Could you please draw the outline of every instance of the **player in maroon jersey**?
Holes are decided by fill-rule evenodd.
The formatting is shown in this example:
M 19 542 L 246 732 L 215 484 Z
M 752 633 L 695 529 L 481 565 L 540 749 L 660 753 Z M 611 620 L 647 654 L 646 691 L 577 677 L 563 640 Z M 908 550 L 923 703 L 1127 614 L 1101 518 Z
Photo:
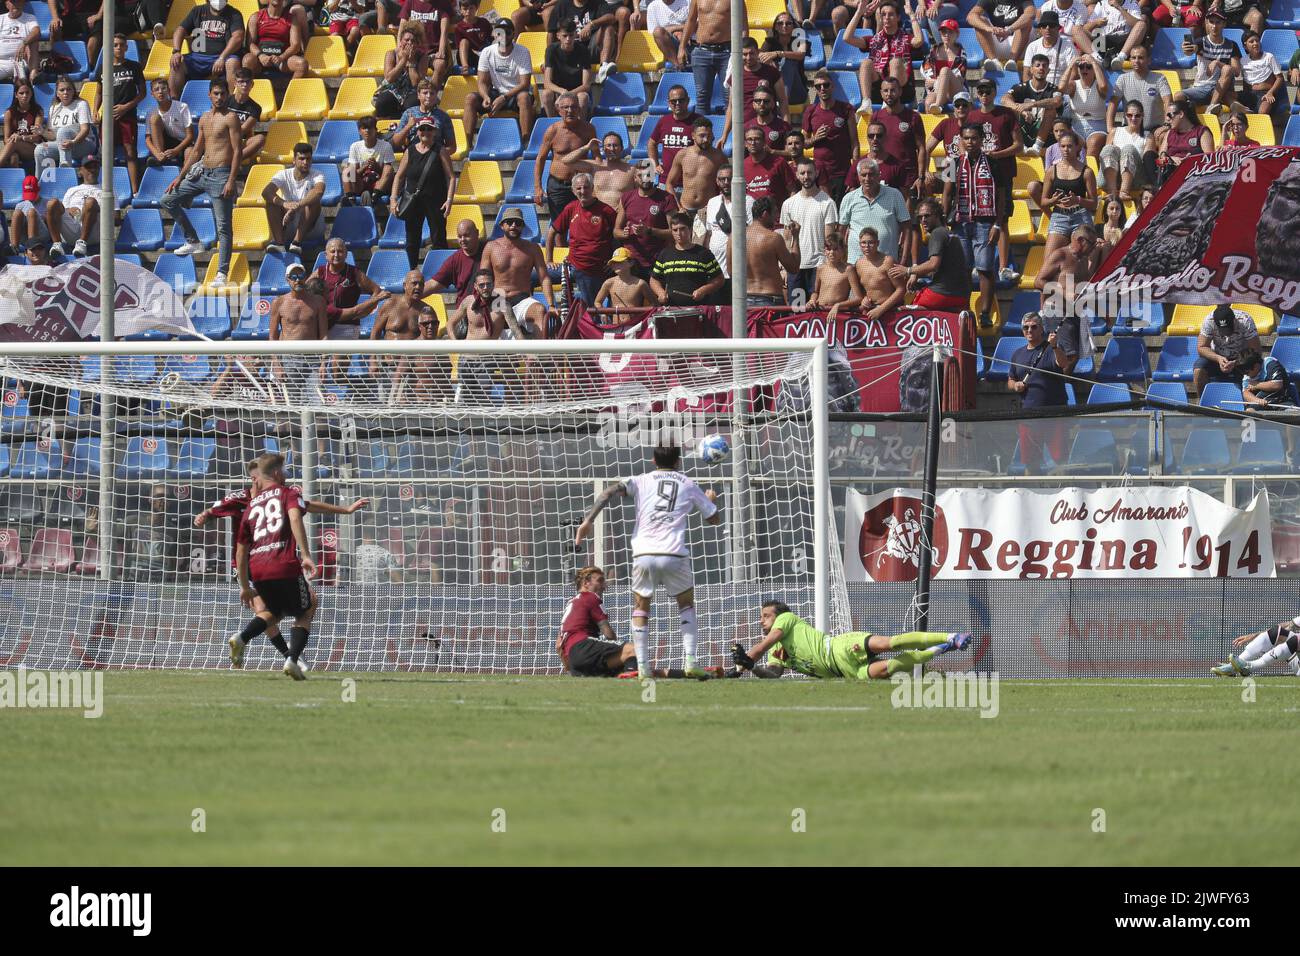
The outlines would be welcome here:
M 606 586 L 606 578 L 601 568 L 590 566 L 578 570 L 575 581 L 579 593 L 566 604 L 562 619 L 561 630 L 555 646 L 564 666 L 576 676 L 615 676 L 624 673 L 634 677 L 637 672 L 634 645 L 628 641 L 618 641 L 602 607 L 602 596 Z

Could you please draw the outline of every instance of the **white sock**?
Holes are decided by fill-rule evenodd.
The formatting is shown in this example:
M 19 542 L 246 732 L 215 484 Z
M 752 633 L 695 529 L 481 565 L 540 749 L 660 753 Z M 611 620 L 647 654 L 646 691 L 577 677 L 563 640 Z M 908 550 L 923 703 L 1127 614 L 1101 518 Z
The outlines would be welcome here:
M 1287 665 L 1294 676 L 1300 676 L 1300 655 L 1294 655 L 1288 660 Z
M 680 609 L 681 633 L 685 658 L 688 665 L 694 663 L 696 654 L 697 632 L 696 610 L 692 607 Z
M 648 617 L 632 616 L 631 632 L 638 664 L 638 672 L 643 673 L 649 673 L 651 666 L 647 654 L 647 627 Z
M 1248 644 L 1240 654 L 1240 658 L 1243 662 L 1248 664 L 1262 656 L 1274 646 L 1272 640 L 1266 631 L 1261 633 Z

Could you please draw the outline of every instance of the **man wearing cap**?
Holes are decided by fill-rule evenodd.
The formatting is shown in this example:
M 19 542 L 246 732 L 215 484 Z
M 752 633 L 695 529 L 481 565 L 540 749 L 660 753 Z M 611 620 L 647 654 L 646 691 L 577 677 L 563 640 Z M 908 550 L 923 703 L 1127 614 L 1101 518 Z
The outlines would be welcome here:
M 97 226 L 99 214 L 98 198 L 100 162 L 96 155 L 84 157 L 80 165 L 81 182 L 58 198 L 51 199 L 46 210 L 46 221 L 52 243 L 49 254 L 54 257 L 61 257 L 65 255 L 63 243 L 65 239 L 74 239 L 73 256 L 84 256 L 88 254 L 88 242 L 98 242 Z
M 952 182 L 956 163 L 962 152 L 960 137 L 961 128 L 967 121 L 972 105 L 971 95 L 962 88 L 952 98 L 952 115 L 942 119 L 928 136 L 925 149 L 926 155 L 932 155 L 936 147 L 941 147 L 943 155 L 934 160 L 937 176 L 928 174 L 925 191 L 928 196 L 941 192 L 943 183 Z
M 812 83 L 815 95 L 802 114 L 802 127 L 808 142 L 813 148 L 813 157 L 817 167 L 820 184 L 837 204 L 841 202 L 848 188 L 846 178 L 850 170 L 857 165 L 859 147 L 852 105 L 835 99 L 833 78 L 829 71 L 822 69 L 813 74 Z
M 614 238 L 626 246 L 635 264 L 633 272 L 648 282 L 657 255 L 672 238 L 668 225 L 668 214 L 677 210 L 678 204 L 672 194 L 656 185 L 655 168 L 650 159 L 638 161 L 635 168 L 636 187 L 625 193 L 620 199 L 615 225 Z
M 320 341 L 328 338 L 328 322 L 324 300 L 308 288 L 308 269 L 299 262 L 289 264 L 285 274 L 291 291 L 274 299 L 271 307 L 269 333 L 269 341 Z M 314 373 L 323 377 L 324 361 L 318 357 L 303 354 L 274 356 L 271 367 L 291 403 L 306 400 L 306 390 Z
M 604 280 L 608 265 L 614 250 L 614 229 L 617 212 L 596 197 L 592 177 L 584 172 L 573 176 L 572 185 L 576 198 L 564 207 L 549 227 L 545 249 L 545 258 L 548 263 L 554 262 L 554 250 L 557 238 L 562 238 L 569 249 L 568 261 L 572 269 L 576 295 L 589 306 L 595 305 L 595 296 Z
M 49 242 L 43 238 L 33 238 L 24 243 L 21 248 L 26 257 L 27 265 L 42 265 L 47 266 L 51 265 L 49 258 Z
M 967 14 L 967 24 L 975 31 L 977 40 L 986 58 L 986 66 L 997 66 L 1001 60 L 1003 70 L 1014 70 L 1023 57 L 1030 41 L 1037 10 L 1032 0 L 980 0 Z
M 323 286 L 329 330 L 328 339 L 358 339 L 360 334 L 360 321 L 391 296 L 354 265 L 347 262 L 347 244 L 342 238 L 334 237 L 329 240 L 325 249 L 325 261 L 315 273 Z M 365 303 L 358 304 L 362 293 L 370 297 Z
M 482 241 L 476 224 L 468 219 L 463 219 L 456 225 L 457 249 L 437 270 L 428 284 L 428 292 L 440 293 L 448 289 L 455 289 L 457 306 L 469 295 L 473 287 L 475 273 L 479 272 L 482 253 Z
M 552 219 L 557 218 L 563 210 L 575 200 L 575 193 L 570 183 L 575 171 L 565 162 L 567 155 L 580 148 L 586 147 L 597 135 L 594 126 L 580 115 L 576 96 L 571 93 L 564 93 L 555 100 L 561 121 L 552 124 L 545 130 L 534 167 L 534 197 L 538 207 L 548 209 Z M 542 180 L 547 161 L 554 152 L 554 158 L 543 190 Z
M 1242 376 L 1241 359 L 1250 351 L 1262 351 L 1257 328 L 1252 317 L 1247 313 L 1222 303 L 1203 321 L 1197 343 L 1198 356 L 1194 368 L 1194 390 L 1199 395 L 1209 381 L 1240 382 Z
M 1070 64 L 1076 57 L 1078 52 L 1074 42 L 1062 35 L 1062 21 L 1050 5 L 1043 8 L 1039 15 L 1038 26 L 1039 36 L 1027 45 L 1023 55 L 1024 68 L 1020 79 L 1025 82 L 1028 78 L 1028 66 L 1032 61 L 1033 56 L 1041 53 L 1048 58 L 1047 82 L 1059 86 Z
M 512 331 L 517 327 L 520 331 L 515 333 L 525 338 L 547 338 L 547 308 L 533 297 L 533 272 L 539 274 L 546 302 L 555 302 L 552 286 L 541 245 L 521 238 L 524 225 L 523 213 L 517 206 L 504 209 L 500 222 L 504 235 L 484 245 L 480 266 L 492 272 L 496 290 L 504 295 L 513 320 Z
M 268 252 L 285 252 L 285 238 L 289 238 L 288 252 L 302 256 L 302 245 L 314 234 L 323 230 L 321 215 L 325 183 L 323 174 L 312 169 L 312 147 L 307 143 L 300 143 L 294 146 L 292 166 L 275 174 L 263 189 L 262 197 L 266 205 L 272 240 L 266 248 Z
M 48 209 L 48 202 L 40 196 L 39 182 L 35 176 L 29 175 L 24 178 L 22 186 L 22 200 L 16 204 L 11 225 L 10 244 L 16 248 L 20 248 L 26 239 L 36 239 L 46 233 L 45 219 Z
M 1184 37 L 1183 52 L 1196 54 L 1196 71 L 1192 85 L 1183 91 L 1186 99 L 1197 105 L 1209 104 L 1209 111 L 1216 115 L 1236 100 L 1235 84 L 1242 71 L 1241 63 L 1242 51 L 1236 42 L 1225 38 L 1226 17 L 1219 7 L 1211 7 L 1205 18 L 1206 34 L 1193 42 L 1190 37 Z

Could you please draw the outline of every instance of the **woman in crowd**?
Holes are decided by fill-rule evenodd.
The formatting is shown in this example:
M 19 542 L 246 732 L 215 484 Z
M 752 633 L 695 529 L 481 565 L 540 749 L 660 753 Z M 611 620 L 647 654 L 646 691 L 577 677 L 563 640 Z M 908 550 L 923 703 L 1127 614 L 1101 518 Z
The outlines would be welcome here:
M 410 269 L 419 269 L 423 225 L 428 222 L 431 242 L 435 248 L 445 245 L 446 218 L 455 192 L 455 178 L 450 151 L 436 122 L 426 117 L 416 124 L 416 138 L 404 153 L 393 183 L 390 211 L 406 224 L 406 250 Z
M 4 113 L 3 141 L 4 145 L 0 152 L 0 167 L 21 166 L 29 169 L 33 168 L 36 146 L 45 141 L 45 120 L 43 112 L 35 100 L 33 87 L 29 79 L 19 79 L 14 86 L 13 101 Z
M 1082 225 L 1091 224 L 1096 213 L 1097 191 L 1095 175 L 1080 157 L 1080 139 L 1074 131 L 1064 133 L 1059 142 L 1062 157 L 1046 169 L 1043 184 L 1043 209 L 1050 217 L 1044 257 L 1050 257 L 1054 250 L 1069 243 L 1074 230 Z
M 1126 228 L 1124 202 L 1118 197 L 1110 196 L 1103 201 L 1103 241 L 1111 248 L 1118 244 Z
M 1119 195 L 1130 196 L 1135 188 L 1144 184 L 1154 184 L 1156 177 L 1155 155 L 1153 138 L 1144 131 L 1144 109 L 1140 101 L 1132 100 L 1124 106 L 1124 125 L 1111 130 L 1100 158 L 1106 193 L 1111 196 Z
M 796 42 L 795 36 L 796 22 L 789 13 L 781 13 L 774 21 L 771 33 L 762 45 L 759 58 L 761 63 L 773 66 L 778 70 L 784 83 L 789 104 L 806 104 L 809 99 L 803 65 L 807 55 L 807 41 Z
M 1185 99 L 1175 97 L 1166 115 L 1167 125 L 1161 139 L 1157 159 L 1160 185 L 1170 177 L 1186 159 L 1214 151 L 1214 143 L 1211 131 L 1201 123 L 1191 103 Z
M 62 75 L 57 80 L 55 101 L 50 107 L 47 128 L 45 132 L 46 141 L 35 145 L 34 160 L 38 175 L 41 170 L 58 165 L 77 166 L 82 159 L 98 151 L 98 137 L 89 104 L 78 96 L 77 88 L 70 76 Z
M 1088 156 L 1099 157 L 1107 141 L 1107 129 L 1106 118 L 1110 89 L 1106 71 L 1100 68 L 1095 57 L 1090 54 L 1083 54 L 1072 61 L 1060 84 L 1072 121 L 1072 126 L 1083 144 Z

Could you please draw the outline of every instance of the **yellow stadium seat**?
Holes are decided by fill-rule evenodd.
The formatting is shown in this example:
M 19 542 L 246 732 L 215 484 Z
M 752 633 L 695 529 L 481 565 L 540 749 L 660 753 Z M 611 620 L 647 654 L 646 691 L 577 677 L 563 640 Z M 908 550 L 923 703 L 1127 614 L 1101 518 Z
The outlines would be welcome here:
M 262 106 L 262 121 L 267 122 L 275 118 L 278 108 L 273 87 L 269 79 L 261 78 L 254 80 L 250 93 L 250 98 Z
M 476 227 L 480 235 L 484 235 L 484 222 L 481 207 L 477 205 L 455 204 L 450 209 L 446 222 L 446 239 L 449 247 L 457 244 L 456 230 L 460 222 L 465 219 L 470 220 Z
M 78 92 L 78 96 L 82 99 L 94 110 L 95 104 L 95 97 L 98 93 L 99 89 L 99 84 L 97 81 L 89 80 L 83 83 Z
M 306 53 L 310 74 L 316 77 L 342 77 L 348 69 L 347 49 L 342 36 L 326 36 L 314 36 L 307 43 Z
M 1016 172 L 1013 187 L 1013 198 L 1018 199 L 1024 199 L 1028 197 L 1028 186 L 1034 182 L 1042 183 L 1045 173 L 1042 158 L 1021 156 L 1016 158 Z
M 379 84 L 375 79 L 367 77 L 348 77 L 343 80 L 337 91 L 334 103 L 328 113 L 328 119 L 336 119 L 353 120 L 374 114 L 373 98 Z
M 454 74 L 447 79 L 440 103 L 441 108 L 454 118 L 463 116 L 465 100 L 470 93 L 476 91 L 476 81 L 472 78 Z
M 392 35 L 377 35 L 362 36 L 352 63 L 347 70 L 347 76 L 363 76 L 378 77 L 382 76 L 385 55 L 388 51 L 395 50 L 395 39 Z
M 277 114 L 279 118 L 293 120 L 323 120 L 329 109 L 329 100 L 324 80 L 317 78 L 295 78 L 290 80 Z
M 1040 213 L 1036 230 L 1034 235 L 1031 240 L 1034 244 L 1045 244 L 1047 239 L 1050 223 L 1050 215 L 1046 213 Z
M 462 118 L 456 118 L 451 120 L 453 128 L 455 140 L 455 148 L 452 154 L 452 159 L 458 161 L 463 160 L 467 157 L 468 149 L 467 138 Z
M 931 115 L 927 113 L 922 113 L 921 116 L 924 130 L 927 140 L 933 135 L 935 130 L 945 117 Z M 931 154 L 937 156 L 943 154 L 944 148 L 942 144 L 937 144 Z M 859 140 L 865 140 L 865 128 L 862 128 L 859 133 Z M 858 126 L 862 126 L 861 119 Z
M 170 43 L 175 31 L 181 24 L 186 15 L 195 7 L 199 5 L 199 0 L 172 0 L 165 26 L 165 34 L 166 42 Z
M 278 120 L 271 123 L 268 129 L 266 141 L 257 159 L 260 162 L 287 165 L 292 162 L 292 149 L 297 143 L 309 141 L 305 123 Z
M 1273 334 L 1276 326 L 1276 313 L 1272 309 L 1265 306 L 1252 304 L 1234 304 L 1234 308 L 1247 313 L 1253 318 L 1258 334 L 1262 336 Z
M 1201 326 L 1205 318 L 1210 315 L 1213 310 L 1213 306 L 1180 303 L 1175 305 L 1169 325 L 1166 330 L 1167 335 L 1195 336 L 1199 334 Z
M 552 263 L 558 265 L 568 260 L 570 249 L 567 247 L 557 247 L 553 249 Z
M 649 31 L 641 30 L 630 30 L 626 35 L 619 50 L 616 63 L 618 71 L 633 73 L 651 73 L 663 69 L 664 65 L 663 55 Z
M 233 249 L 246 251 L 263 250 L 271 239 L 266 209 L 244 207 L 233 210 Z
M 999 300 L 994 295 L 991 312 L 992 326 L 979 326 L 979 335 L 987 335 L 999 333 L 1003 322 Z M 969 305 L 971 312 L 978 316 L 977 305 L 980 294 L 976 288 L 971 294 Z
M 264 207 L 265 203 L 262 194 L 266 186 L 275 175 L 284 170 L 284 166 L 272 164 L 258 164 L 250 167 L 245 185 L 236 203 L 237 207 Z
M 747 25 L 752 29 L 763 28 L 770 28 L 778 15 L 786 12 L 786 0 L 746 0 Z
M 478 9 L 478 16 L 493 20 L 490 11 L 494 11 L 500 18 L 509 19 L 512 13 L 520 7 L 520 0 L 483 0 Z
M 459 203 L 494 204 L 501 202 L 504 192 L 504 187 L 498 165 L 494 162 L 472 161 L 465 164 L 461 171 L 453 201 Z
M 440 336 L 445 335 L 448 323 L 448 315 L 446 309 L 446 304 L 441 293 L 433 293 L 422 300 L 432 307 L 439 321 L 439 330 Z
M 245 30 L 249 19 L 258 12 L 259 8 L 258 0 L 230 0 L 230 6 L 239 11 L 243 24 L 245 24 Z
M 525 31 L 517 36 L 517 43 L 529 51 L 531 58 L 533 73 L 539 75 L 543 72 L 545 54 L 548 43 L 548 34 L 541 31 Z
M 1023 244 L 1033 242 L 1034 228 L 1028 203 L 1024 200 L 1014 200 L 1012 210 L 1008 225 L 1011 243 L 1019 243 Z
M 142 71 L 147 80 L 166 78 L 170 75 L 170 61 L 174 49 L 167 43 L 155 43 L 150 47 L 148 57 Z M 173 4 L 173 10 L 183 5 L 182 1 Z M 182 51 L 188 51 L 188 40 L 183 44 Z
M 1275 131 L 1269 116 L 1258 114 L 1247 114 L 1247 136 L 1255 140 L 1264 146 L 1276 145 Z
M 745 34 L 754 38 L 761 48 L 768 38 L 768 29 L 751 29 L 746 29 Z
M 232 254 L 227 280 L 225 286 L 214 286 L 213 282 L 218 269 L 219 258 L 216 254 L 211 257 L 203 280 L 198 290 L 198 294 L 227 295 L 237 294 L 247 289 L 251 282 L 248 258 L 242 253 L 237 252 Z
M 1182 92 L 1182 85 L 1180 76 L 1178 70 L 1159 70 L 1158 73 L 1166 78 L 1169 84 L 1172 96 Z
M 1022 273 L 1018 289 L 1032 291 L 1037 274 L 1041 270 L 1045 255 L 1044 248 L 1038 244 L 1030 247 Z

